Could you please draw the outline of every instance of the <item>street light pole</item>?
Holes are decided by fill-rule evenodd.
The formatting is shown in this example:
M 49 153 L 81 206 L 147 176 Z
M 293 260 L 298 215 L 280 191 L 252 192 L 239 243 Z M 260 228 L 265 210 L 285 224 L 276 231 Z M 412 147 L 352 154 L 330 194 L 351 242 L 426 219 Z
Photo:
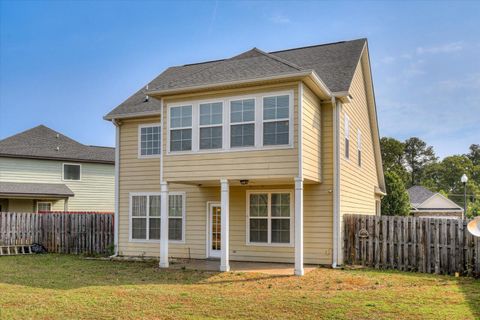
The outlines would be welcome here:
M 467 209 L 466 191 L 466 185 L 468 181 L 468 178 L 466 174 L 463 174 L 461 178 L 461 182 L 463 183 L 464 187 L 464 211 L 462 217 L 464 220 Z

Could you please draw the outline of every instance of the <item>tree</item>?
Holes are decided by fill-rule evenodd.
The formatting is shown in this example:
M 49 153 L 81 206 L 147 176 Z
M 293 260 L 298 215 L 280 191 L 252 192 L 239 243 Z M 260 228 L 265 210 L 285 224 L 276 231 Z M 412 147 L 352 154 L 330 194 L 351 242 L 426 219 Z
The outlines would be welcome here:
M 479 166 L 480 164 L 480 145 L 478 144 L 473 144 L 469 147 L 470 151 L 466 156 L 471 160 L 474 165 Z
M 410 214 L 410 203 L 408 195 L 406 191 L 404 182 L 402 180 L 395 172 L 386 171 L 385 176 L 386 190 L 387 194 L 382 200 L 381 207 L 382 215 L 398 215 L 405 216 Z
M 405 144 L 393 138 L 387 137 L 382 137 L 380 141 L 381 150 L 383 167 L 385 172 L 395 172 L 405 183 L 409 180 L 408 173 L 403 165 L 404 161 L 404 154 Z
M 421 179 L 424 172 L 424 168 L 429 164 L 434 163 L 437 159 L 432 146 L 428 146 L 425 142 L 417 137 L 413 137 L 405 140 L 405 147 L 404 151 L 405 161 L 408 169 L 410 173 L 410 185 L 415 185 L 419 184 Z

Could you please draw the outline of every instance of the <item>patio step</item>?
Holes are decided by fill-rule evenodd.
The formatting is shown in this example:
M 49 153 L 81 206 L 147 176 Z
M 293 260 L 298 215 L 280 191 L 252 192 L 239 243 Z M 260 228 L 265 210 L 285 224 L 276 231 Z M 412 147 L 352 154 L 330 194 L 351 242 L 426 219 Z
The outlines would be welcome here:
M 17 255 L 33 254 L 32 245 L 10 245 L 6 246 L 4 245 L 0 245 L 0 256 Z

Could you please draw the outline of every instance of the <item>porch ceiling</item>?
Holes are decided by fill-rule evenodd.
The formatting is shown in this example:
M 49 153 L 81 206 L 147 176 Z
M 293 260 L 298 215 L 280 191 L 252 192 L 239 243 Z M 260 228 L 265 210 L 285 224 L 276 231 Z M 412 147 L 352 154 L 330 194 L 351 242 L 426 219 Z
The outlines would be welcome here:
M 248 179 L 230 178 L 226 177 L 228 180 L 230 186 L 237 186 L 256 187 L 278 185 L 295 185 L 294 177 L 282 178 L 272 178 L 252 179 Z M 208 187 L 220 187 L 220 180 L 216 179 L 215 180 L 194 180 L 168 181 L 169 183 L 193 185 L 197 186 Z M 304 184 L 318 184 L 318 182 L 313 181 L 305 179 Z

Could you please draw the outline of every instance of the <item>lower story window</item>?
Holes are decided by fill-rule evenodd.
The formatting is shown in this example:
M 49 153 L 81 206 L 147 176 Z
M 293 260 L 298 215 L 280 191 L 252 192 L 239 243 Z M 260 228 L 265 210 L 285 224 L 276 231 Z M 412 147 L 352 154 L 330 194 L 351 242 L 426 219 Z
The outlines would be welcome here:
M 275 191 L 273 192 L 254 192 L 247 194 L 248 210 L 247 214 L 249 227 L 248 234 L 248 239 L 249 243 L 278 244 L 290 244 L 292 239 L 292 220 L 291 216 L 292 208 L 292 196 L 291 192 Z
M 52 203 L 50 202 L 37 202 L 37 212 L 49 212 L 51 211 Z
M 161 201 L 160 194 L 155 194 L 135 194 L 131 196 L 130 206 L 131 214 L 131 238 L 134 240 L 159 240 L 161 232 Z M 179 194 L 173 193 L 169 195 L 169 206 L 168 210 L 169 218 L 169 240 L 183 241 L 183 228 L 185 213 L 184 198 L 184 194 Z

